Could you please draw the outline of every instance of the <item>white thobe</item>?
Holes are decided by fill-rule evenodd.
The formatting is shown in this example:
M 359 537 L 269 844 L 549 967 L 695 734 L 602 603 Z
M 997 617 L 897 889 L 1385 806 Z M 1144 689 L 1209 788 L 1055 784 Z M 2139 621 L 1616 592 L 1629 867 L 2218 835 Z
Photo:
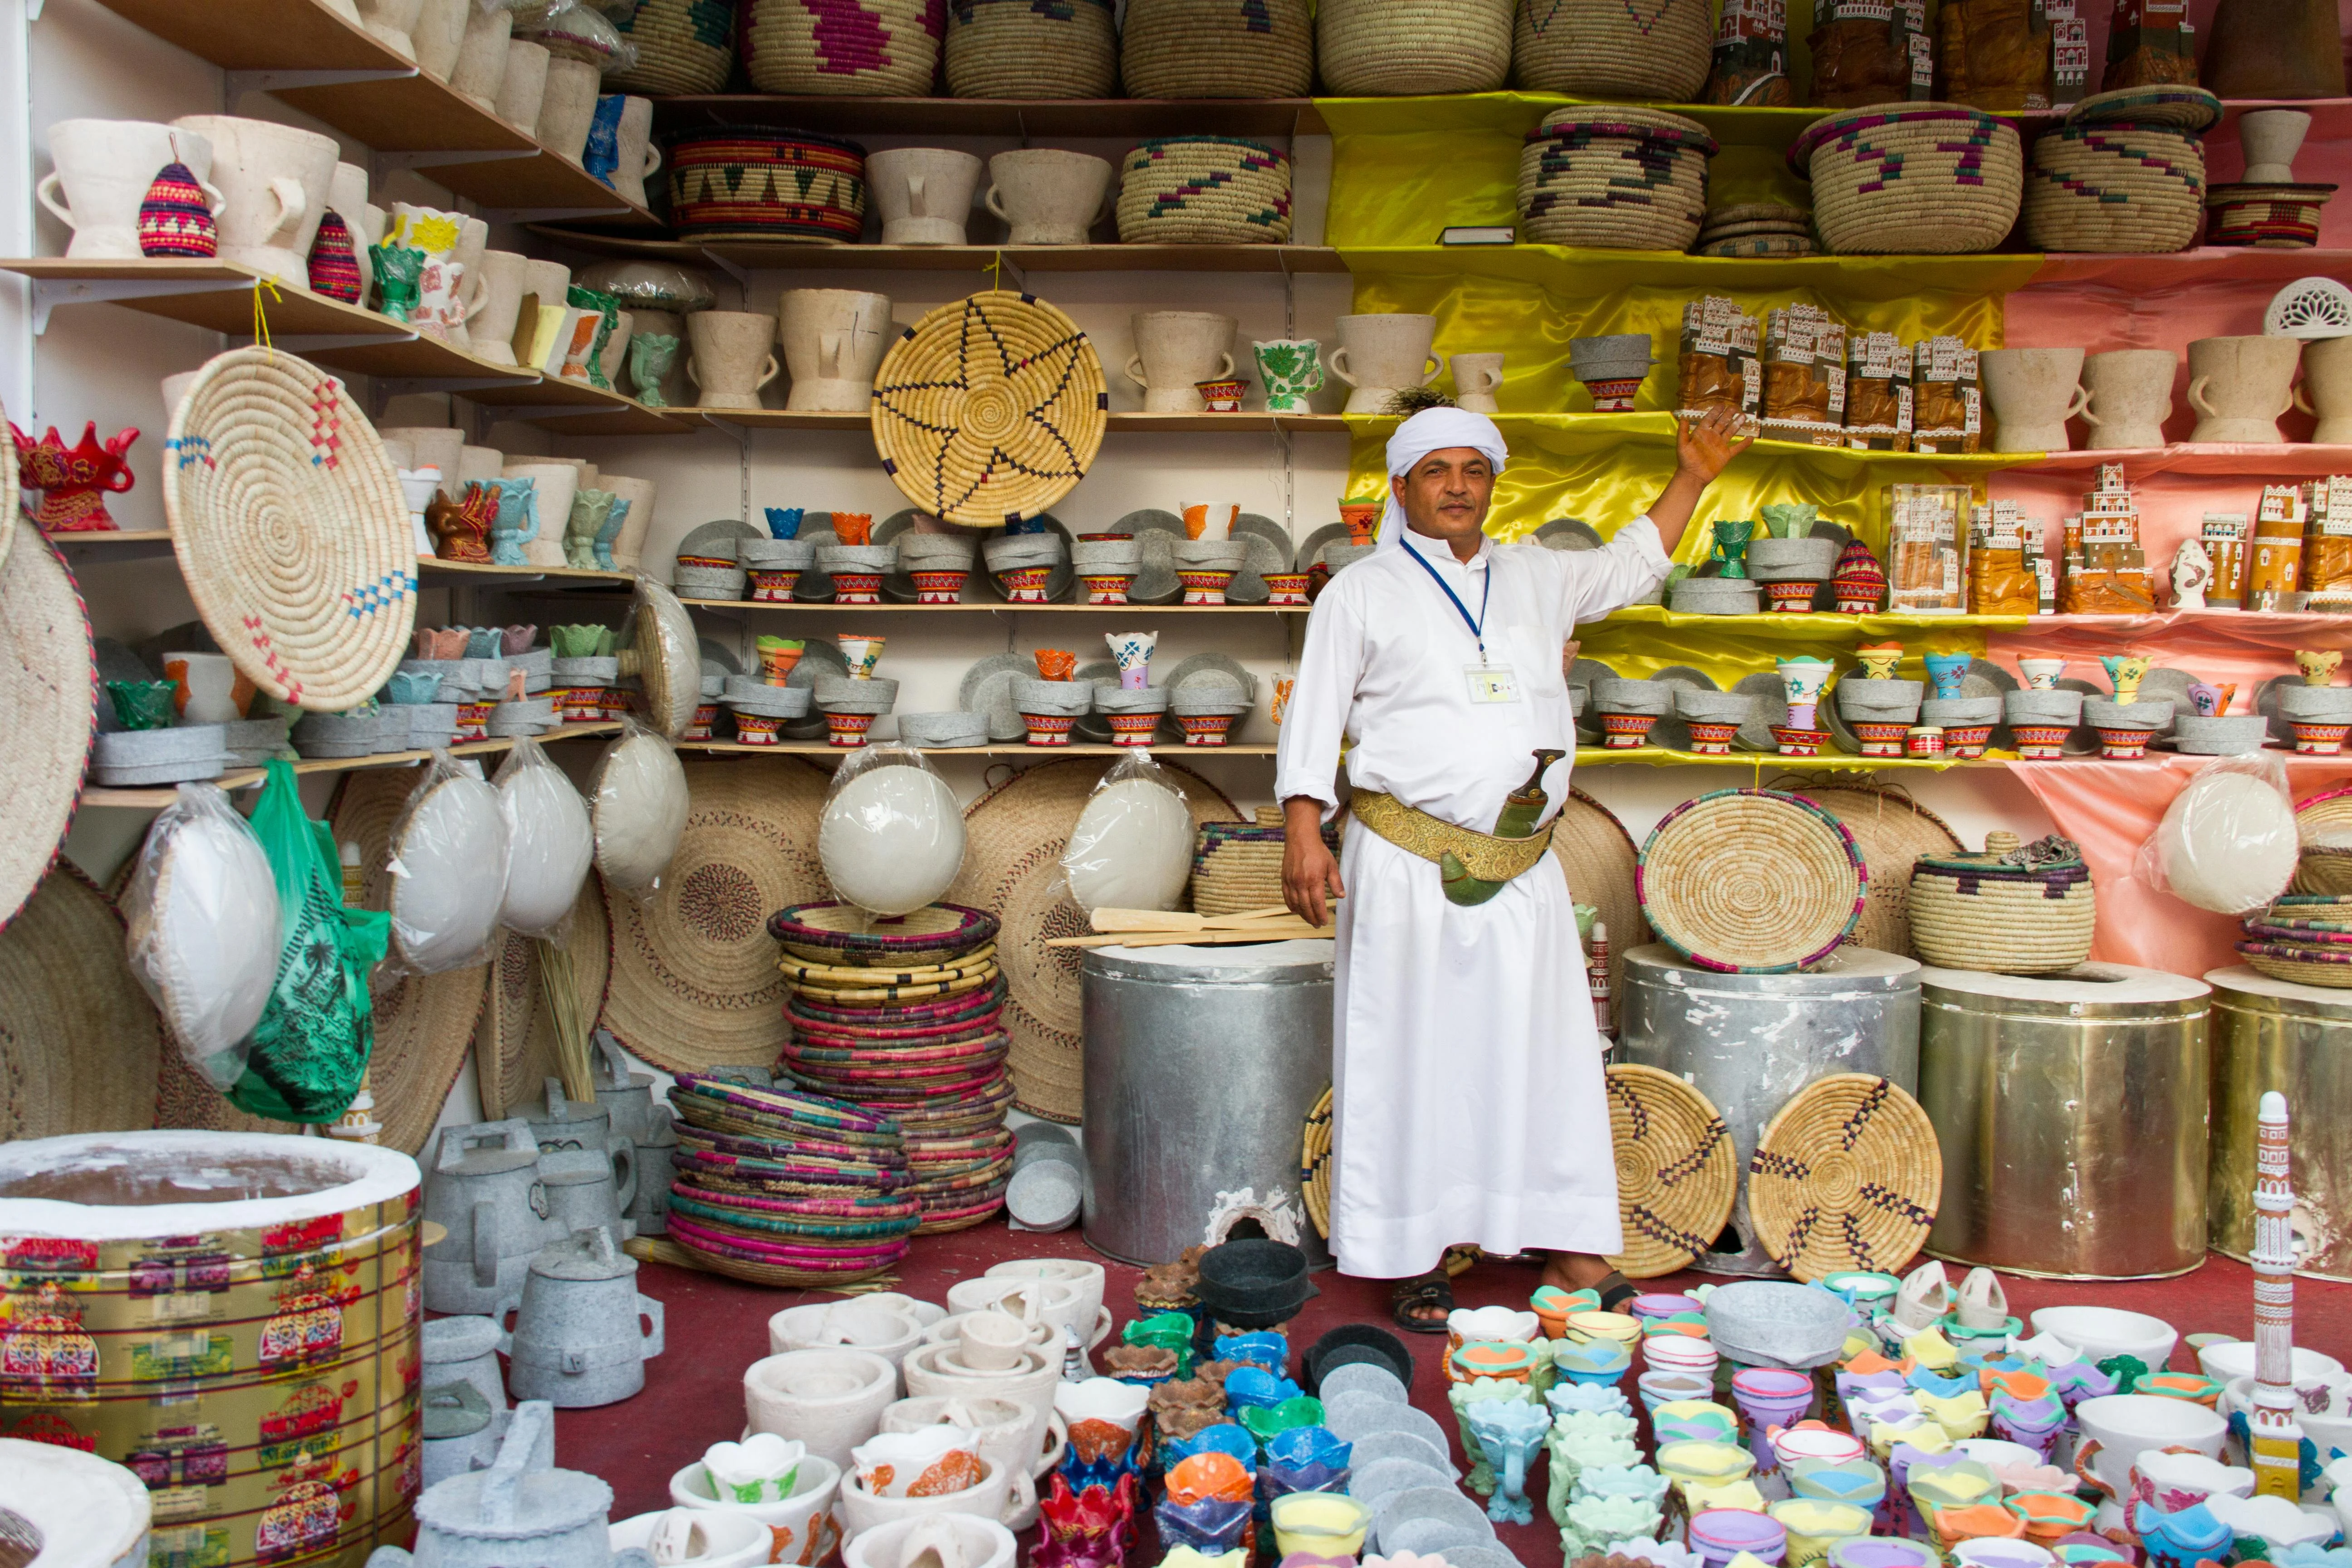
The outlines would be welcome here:
M 1622 1247 L 1598 1035 L 1566 878 L 1538 865 L 1475 908 L 1447 901 L 1437 867 L 1358 826 L 1345 837 L 1335 980 L 1332 1243 L 1343 1273 L 1391 1279 L 1432 1269 L 1450 1245 L 1474 1243 L 1500 1255 L 1535 1248 L 1612 1255 Z M 1508 794 L 1528 781 L 1538 747 L 1569 752 L 1543 778 L 1552 814 L 1567 797 L 1576 738 L 1561 656 L 1574 627 L 1645 595 L 1670 568 L 1654 524 L 1643 516 L 1595 552 L 1486 543 L 1465 564 L 1442 542 L 1413 534 L 1334 575 L 1311 613 L 1297 677 L 1280 732 L 1276 796 L 1311 796 L 1336 810 L 1335 781 L 1344 736 L 1349 781 L 1455 824 L 1491 833 Z M 1472 702 L 1468 669 L 1481 659 L 1471 627 L 1412 554 L 1433 569 L 1475 618 L 1486 594 L 1486 660 L 1511 666 L 1519 701 Z

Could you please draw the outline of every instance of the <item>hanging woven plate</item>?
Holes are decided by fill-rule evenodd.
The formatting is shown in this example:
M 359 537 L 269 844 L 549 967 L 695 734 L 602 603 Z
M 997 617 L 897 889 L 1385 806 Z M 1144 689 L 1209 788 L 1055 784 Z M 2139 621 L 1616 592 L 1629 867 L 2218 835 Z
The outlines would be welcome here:
M 646 700 L 644 717 L 665 738 L 675 741 L 683 736 L 701 700 L 700 647 L 690 615 L 671 590 L 646 578 L 639 578 L 630 647 L 621 657 L 620 674 L 638 679 Z
M 505 931 L 494 962 L 488 1003 L 475 1033 L 477 1069 L 485 1120 L 491 1120 L 542 1101 L 546 1078 L 558 1075 L 554 1026 L 546 994 L 547 975 L 532 940 Z M 571 961 L 572 981 L 579 1011 L 592 1029 L 598 1024 L 606 997 L 611 966 L 611 939 L 606 892 L 597 876 L 586 879 L 572 908 L 563 947 Z
M 0 569 L 0 711 L 10 728 L 9 764 L 0 772 L 0 931 L 16 918 L 57 858 L 76 815 L 96 733 L 97 668 L 89 619 L 73 577 L 37 529 L 12 510 L 0 519 L 0 531 L 16 540 Z M 0 467 L 14 470 L 13 458 Z
M 20 479 L 18 463 L 14 458 L 0 461 L 0 521 L 5 521 L 9 526 L 0 527 L 0 569 L 4 571 L 17 532 L 15 523 L 20 517 Z M 0 407 L 0 425 L 6 422 L 5 407 Z
M 1710 1248 L 1730 1217 L 1738 1188 L 1738 1158 L 1728 1129 L 1713 1104 L 1693 1086 L 1661 1069 L 1628 1064 L 1609 1067 L 1605 1076 L 1625 1251 L 1609 1262 L 1629 1279 L 1656 1278 L 1680 1269 Z
M 1638 852 L 1630 834 L 1608 807 L 1573 787 L 1556 818 L 1550 851 L 1562 866 L 1573 901 L 1596 907 L 1611 944 L 1610 974 L 1612 997 L 1622 995 L 1624 955 L 1650 940 L 1640 905 L 1636 881 Z
M 1301 1191 L 1310 1219 L 1319 1235 L 1328 1238 L 1332 1189 L 1331 1166 L 1331 1131 L 1335 1091 L 1327 1087 L 1307 1118 L 1304 1126 L 1301 1171 Z
M 873 435 L 886 468 L 903 493 L 924 512 L 958 525 L 985 529 L 1035 517 L 1070 493 L 1093 462 L 1106 429 L 1108 399 L 1101 363 L 1087 335 L 1058 309 L 1025 294 L 990 290 L 933 310 L 906 331 L 885 357 L 877 377 L 871 407 Z
M 1776 780 L 1773 787 L 1800 795 L 1835 816 L 1853 837 L 1868 873 L 1865 905 L 1851 941 L 1855 945 L 1903 956 L 1911 952 L 1908 894 L 1912 865 L 1920 855 L 1947 857 L 1961 852 L 1963 847 L 1944 821 L 1912 800 L 1898 784 L 1841 784 L 1792 776 Z
M 416 558 L 409 511 L 381 440 L 342 382 L 292 354 L 252 346 L 222 353 L 206 363 L 171 416 L 163 476 L 163 500 L 177 559 L 199 613 L 220 647 L 259 689 L 310 711 L 341 712 L 376 694 L 408 650 L 415 607 Z
M 1841 1074 L 1817 1080 L 1790 1099 L 1766 1127 L 1749 1166 L 1748 1205 L 1759 1240 L 1774 1259 L 1799 1279 L 1809 1282 L 1843 1269 L 1899 1273 L 1923 1247 L 1939 1205 L 1942 1168 L 1937 1135 L 1922 1107 L 1900 1087 L 1871 1074 Z
M 0 1142 L 148 1127 L 154 1121 L 160 1060 L 165 1051 L 156 1011 L 128 965 L 122 922 L 106 895 L 69 863 L 57 866 L 0 938 Z M 16 558 L 49 552 L 36 540 L 18 542 Z
M 1070 760 L 1034 766 L 976 801 L 966 812 L 967 850 L 963 869 L 943 901 L 982 909 L 1000 920 L 998 959 L 1010 991 L 1002 1020 L 1010 1040 L 1009 1064 L 1019 1109 L 1049 1120 L 1076 1123 L 1082 1114 L 1080 950 L 1045 946 L 1051 938 L 1087 934 L 1086 916 L 1069 898 L 1061 862 L 1070 834 L 1109 763 L 1102 759 Z M 1163 773 L 1182 790 L 1194 822 L 1241 822 L 1243 815 L 1215 786 L 1182 767 L 1161 763 Z
M 688 763 L 688 815 L 679 846 L 650 900 L 613 899 L 613 974 L 603 1021 L 639 1058 L 668 1071 L 699 1071 L 717 1065 L 772 1065 L 789 1037 L 782 1008 L 787 993 L 768 918 L 780 909 L 822 897 L 826 886 L 816 852 L 817 825 L 829 777 L 824 771 L 799 758 L 778 757 Z
M 1688 801 L 1663 818 L 1643 847 L 1636 870 L 1636 889 L 1643 914 L 1661 940 L 1701 967 L 1732 973 L 1781 973 L 1823 958 L 1853 932 L 1867 894 L 1868 872 L 1852 836 L 1833 816 L 1807 801 L 1775 791 L 1742 789 L 1714 792 Z

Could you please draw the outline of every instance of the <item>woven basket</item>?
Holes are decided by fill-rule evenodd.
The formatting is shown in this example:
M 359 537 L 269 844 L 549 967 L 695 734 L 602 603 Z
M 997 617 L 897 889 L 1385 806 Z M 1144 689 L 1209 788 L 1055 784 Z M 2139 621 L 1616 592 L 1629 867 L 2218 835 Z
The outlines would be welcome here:
M 1846 110 L 1816 121 L 1799 136 L 1787 153 L 1790 169 L 1812 182 L 1815 225 L 1825 247 L 1832 253 L 1948 254 L 1992 250 L 2017 223 L 2023 185 L 2023 151 L 2015 129 L 1980 111 L 1953 104 L 1925 102 Z
M 1150 140 L 1138 144 L 1123 159 L 1117 214 L 1121 242 L 1181 244 L 1285 243 L 1292 228 L 1292 171 L 1288 158 L 1262 143 L 1236 138 L 1193 137 Z
M 2290 890 L 2295 893 L 2337 895 L 2352 893 L 2352 847 L 2306 845 L 2301 850 Z
M 934 81 L 945 25 L 945 0 L 865 0 L 849 12 L 814 0 L 744 0 L 741 47 L 747 74 L 754 88 L 768 93 L 821 96 L 928 96 Z
M 1304 1124 L 1300 1176 L 1302 1197 L 1317 1233 L 1328 1238 L 1330 1233 L 1332 1131 L 1334 1090 L 1327 1087 L 1308 1114 Z
M 298 357 L 257 346 L 228 351 L 207 363 L 171 416 L 163 484 L 175 555 L 199 613 L 218 644 L 259 690 L 310 711 L 336 712 L 354 707 L 380 691 L 408 650 L 415 609 L 415 552 L 408 509 L 381 440 L 342 383 Z
M 1638 848 L 1625 826 L 1607 807 L 1573 786 L 1552 823 L 1551 855 L 1559 861 L 1574 901 L 1595 908 L 1610 939 L 1610 983 L 1612 996 L 1622 996 L 1624 955 L 1650 940 L 1637 893 Z
M 1441 6 L 1425 0 L 1321 0 L 1317 16 L 1317 55 L 1327 92 L 1339 96 L 1436 95 L 1489 91 L 1504 86 L 1512 62 L 1514 0 L 1456 0 Z
M 1252 824 L 1205 823 L 1199 829 L 1193 858 L 1191 909 L 1203 915 L 1227 915 L 1281 905 L 1285 900 L 1281 874 L 1286 839 L 1282 809 L 1277 806 L 1258 806 Z M 1323 827 L 1324 842 L 1337 854 L 1339 847 L 1339 822 L 1336 819 Z
M 2071 969 L 2088 957 L 2095 918 L 2095 893 L 2091 875 L 2077 851 L 2028 866 L 2003 858 L 2021 854 L 2015 834 L 1998 830 L 1988 836 L 1986 851 L 1978 855 L 1922 856 L 1910 876 L 1910 920 L 1914 950 L 1924 962 L 1941 967 L 2005 973 L 2047 973 Z
M 863 231 L 866 202 L 864 148 L 857 143 L 785 129 L 738 126 L 678 133 L 667 144 L 670 215 L 680 238 L 694 240 L 739 239 L 835 244 L 856 242 Z
M 111 900 L 68 861 L 48 876 L 0 937 L 0 1079 L 9 1089 L 0 1099 L 0 1141 L 138 1129 L 152 1125 L 158 1102 L 158 1069 L 165 1054 L 177 1060 L 178 1049 L 164 1043 L 156 1009 L 125 959 L 124 927 Z M 17 558 L 47 552 L 37 541 L 25 541 L 14 547 Z M 225 1104 L 216 1091 L 201 1090 L 213 1103 Z
M 638 63 L 631 69 L 606 74 L 602 90 L 609 93 L 630 92 L 656 96 L 719 93 L 726 87 L 733 65 L 737 7 L 732 0 L 639 0 L 631 16 L 614 24 L 638 52 Z
M 1900 786 L 1835 783 L 1824 778 L 1782 778 L 1771 786 L 1801 795 L 1837 817 L 1853 837 L 1869 873 L 1866 904 L 1851 942 L 1855 945 L 1898 955 L 1912 952 L 1908 897 L 1911 868 L 1920 856 L 1945 857 L 1959 853 L 1962 845 L 1945 822 L 1913 801 Z
M 947 85 L 953 97 L 979 99 L 1105 99 L 1113 95 L 1118 82 L 1118 41 L 1111 0 L 949 0 L 945 55 Z
M 89 618 L 75 581 L 61 557 L 29 520 L 12 510 L 0 520 L 0 531 L 13 542 L 0 567 L 0 710 L 14 731 L 9 768 L 0 775 L 0 931 L 16 917 L 55 864 L 75 820 L 97 731 L 98 674 Z M 0 494 L 14 495 L 13 479 Z M 0 466 L 15 470 L 13 458 Z
M 1514 77 L 1524 89 L 1601 98 L 1622 97 L 1675 101 L 1693 101 L 1706 83 L 1711 64 L 1714 21 L 1708 0 L 1519 0 L 1515 31 Z
M 1625 1250 L 1609 1262 L 1629 1279 L 1651 1279 L 1675 1272 L 1709 1249 L 1730 1218 L 1738 1189 L 1738 1158 L 1732 1137 L 1717 1110 L 1701 1092 L 1675 1075 L 1642 1065 L 1617 1065 L 1606 1068 L 1605 1084 L 1610 1111 L 1619 1203 Z
M 871 409 L 874 441 L 894 482 L 920 510 L 943 521 L 978 529 L 1034 518 L 1070 493 L 1093 462 L 1107 427 L 1107 393 L 1100 360 L 1087 335 L 1061 310 L 1029 295 L 991 290 L 939 307 L 904 331 L 877 371 Z
M 1643 849 L 1635 879 L 1643 913 L 1659 939 L 1701 967 L 1733 973 L 1781 973 L 1818 961 L 1849 937 L 1866 902 L 1868 872 L 1852 836 L 1834 816 L 1798 796 L 1772 791 L 1744 789 L 1710 793 L 1683 804 L 1660 822 Z
M 2237 944 L 2239 952 L 2257 972 L 2279 980 L 2329 988 L 2352 988 L 2352 954 L 2325 953 L 2278 943 L 2246 942 Z
M 2037 139 L 2021 203 L 2025 237 L 2035 250 L 2111 253 L 2155 253 L 2182 250 L 2194 244 L 2203 219 L 2206 163 L 2196 137 L 2167 127 L 2095 122 L 2060 127 Z
M 1307 0 L 1129 0 L 1121 34 L 1121 70 L 1128 96 L 1143 99 L 1276 99 L 1307 97 L 1313 89 L 1313 23 Z
M 1587 247 L 1685 250 L 1697 238 L 1706 215 L 1708 162 L 1718 147 L 1699 123 L 1657 111 L 1612 107 L 1555 110 L 1528 140 L 1520 159 L 1517 195 L 1523 241 Z
M 1776 1261 L 1800 1280 L 1810 1282 L 1844 1269 L 1899 1274 L 1924 1245 L 1939 1205 L 1943 1165 L 1937 1133 L 1922 1107 L 1900 1087 L 1872 1074 L 1841 1074 L 1817 1080 L 1791 1098 L 1765 1129 L 1749 1165 L 1748 1201 L 1759 1240 Z

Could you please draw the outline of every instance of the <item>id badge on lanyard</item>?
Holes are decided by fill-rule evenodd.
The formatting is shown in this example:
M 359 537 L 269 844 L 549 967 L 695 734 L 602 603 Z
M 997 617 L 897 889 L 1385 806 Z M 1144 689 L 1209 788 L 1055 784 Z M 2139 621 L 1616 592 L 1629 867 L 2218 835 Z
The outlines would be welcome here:
M 1494 571 L 1491 561 L 1487 571 L 1479 616 L 1474 620 L 1461 600 L 1423 556 L 1407 545 L 1407 552 L 1429 574 L 1473 633 L 1481 657 L 1476 662 L 1464 667 L 1469 701 L 1474 705 L 1515 704 L 1522 700 L 1514 668 L 1508 664 L 1490 660 L 1483 642 L 1483 624 L 1490 602 Z
M 1511 666 L 1477 663 L 1465 667 L 1470 701 L 1475 705 L 1517 703 L 1521 699 L 1515 672 Z

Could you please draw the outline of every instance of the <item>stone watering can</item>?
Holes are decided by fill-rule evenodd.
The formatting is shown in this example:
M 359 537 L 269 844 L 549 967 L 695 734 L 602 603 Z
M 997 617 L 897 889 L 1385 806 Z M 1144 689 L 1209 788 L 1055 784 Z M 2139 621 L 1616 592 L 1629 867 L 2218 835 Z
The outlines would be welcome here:
M 541 1455 L 551 1452 L 552 1411 L 545 1402 L 520 1405 L 492 1467 L 447 1478 L 424 1490 L 415 1506 L 418 1534 L 415 1551 L 382 1546 L 367 1558 L 367 1568 L 653 1568 L 653 1559 L 644 1549 L 612 1550 L 608 1521 L 614 1493 L 604 1481 L 585 1473 L 552 1468 Z
M 443 1129 L 424 1184 L 425 1219 L 445 1226 L 448 1235 L 425 1251 L 424 1261 L 425 1304 L 435 1312 L 484 1314 L 520 1288 L 534 1254 L 566 1233 L 564 1226 L 551 1217 L 549 1198 L 538 1174 L 539 1145 L 529 1125 L 519 1119 Z
M 509 1385 L 519 1399 L 543 1399 L 559 1407 L 590 1407 L 615 1402 L 634 1395 L 644 1386 L 644 1361 L 664 1351 L 663 1303 L 636 1291 L 637 1263 L 618 1249 L 611 1227 L 581 1230 L 547 1247 L 532 1259 L 520 1289 L 502 1302 L 493 1315 L 503 1324 L 511 1310 L 517 1321 L 498 1347 L 509 1357 Z M 640 1316 L 651 1321 L 649 1332 L 639 1330 Z

